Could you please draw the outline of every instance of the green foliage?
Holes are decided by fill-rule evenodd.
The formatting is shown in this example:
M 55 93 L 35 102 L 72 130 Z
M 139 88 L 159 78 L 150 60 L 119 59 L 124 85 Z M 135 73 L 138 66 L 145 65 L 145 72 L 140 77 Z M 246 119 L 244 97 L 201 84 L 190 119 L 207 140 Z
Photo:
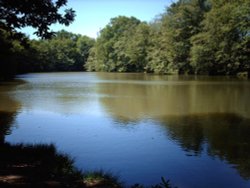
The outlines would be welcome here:
M 149 26 L 151 27 L 150 34 L 150 39 L 148 47 L 147 61 L 148 61 L 145 67 L 145 71 L 148 72 L 153 72 L 159 74 L 170 74 L 175 72 L 172 68 L 172 63 L 169 62 L 167 55 L 167 42 L 165 36 L 164 38 L 164 33 L 162 29 L 162 24 L 161 20 L 156 20 Z
M 120 188 L 124 187 L 122 182 L 120 182 L 119 178 L 113 175 L 111 174 L 113 173 L 108 173 L 101 170 L 100 171 L 88 172 L 83 174 L 84 184 L 88 187 L 107 187 L 116 188 Z
M 168 70 L 173 70 L 171 71 L 182 73 L 180 74 L 187 73 L 192 73 L 192 69 L 190 65 L 190 57 L 189 55 L 191 46 L 190 39 L 191 37 L 199 32 L 200 28 L 200 23 L 204 16 L 206 9 L 204 3 L 207 1 L 195 0 L 189 0 L 185 1 L 178 1 L 177 3 L 173 3 L 166 11 L 166 12 L 162 17 L 162 34 L 163 38 L 162 41 L 164 41 L 166 50 L 165 52 L 169 67 Z
M 24 0 L 26 1 L 20 0 L 11 1 L 9 0 L 0 0 L 0 28 L 10 32 L 16 33 L 16 29 L 20 29 L 27 26 L 30 26 L 38 30 L 34 33 L 38 36 L 44 38 L 50 38 L 53 34 L 53 32 L 49 31 L 49 25 L 57 23 L 68 25 L 73 21 L 75 16 L 75 12 L 71 9 L 66 9 L 64 14 L 58 13 L 59 9 L 67 4 L 67 0 L 59 0 L 55 1 L 49 0 Z
M 64 14 L 58 11 L 67 4 L 67 0 L 59 0 L 55 1 L 49 0 L 24 0 L 0 0 L 0 42 L 1 46 L 0 51 L 0 80 L 4 80 L 13 78 L 15 74 L 22 72 L 31 71 L 33 68 L 33 63 L 37 61 L 34 57 L 37 53 L 36 54 L 33 48 L 29 49 L 29 40 L 22 33 L 17 31 L 25 27 L 30 26 L 36 29 L 36 35 L 42 38 L 51 38 L 54 33 L 50 31 L 49 26 L 56 23 L 68 25 L 74 20 L 75 14 L 72 9 L 66 9 Z
M 0 45 L 1 43 L 0 52 L 0 80 L 7 80 L 12 78 L 18 71 L 18 62 L 21 63 L 28 63 L 28 62 L 27 58 L 29 54 L 27 49 L 28 49 L 27 41 L 29 40 L 24 36 L 22 35 L 23 36 L 20 35 L 18 40 L 12 38 L 12 34 L 2 29 L 0 29 Z
M 250 4 L 249 0 L 230 1 L 226 0 L 177 0 L 151 23 L 142 22 L 134 17 L 119 16 L 111 19 L 109 24 L 101 30 L 96 41 L 88 37 L 79 35 L 64 31 L 54 33 L 49 30 L 48 26 L 57 22 L 68 25 L 74 18 L 74 10 L 67 10 L 64 15 L 58 13 L 58 9 L 66 4 L 66 0 L 53 1 L 49 0 L 36 1 L 28 0 L 24 2 L 1 0 L 0 5 L 0 28 L 0 40 L 1 44 L 0 55 L 1 62 L 0 79 L 8 78 L 20 72 L 41 71 L 79 71 L 83 70 L 92 71 L 123 72 L 146 72 L 162 74 L 183 74 L 236 75 L 242 72 L 249 75 L 250 69 L 250 14 Z M 51 40 L 30 41 L 20 33 L 15 32 L 16 28 L 21 28 L 29 25 L 37 28 L 36 34 L 44 38 L 48 38 L 54 35 Z M 43 13 L 40 8 L 47 8 Z
M 248 0 L 233 1 L 221 0 L 217 1 L 213 0 L 180 0 L 174 3 L 161 15 L 150 24 L 142 23 L 134 18 L 121 17 L 113 18 L 110 23 L 101 32 L 87 62 L 86 67 L 87 71 L 129 72 L 151 72 L 161 74 L 208 74 L 235 75 L 239 72 L 249 72 L 250 68 L 250 47 L 249 30 L 250 32 L 249 19 L 250 6 Z
M 202 23 L 202 30 L 199 34 L 192 36 L 192 42 L 193 46 L 191 50 L 191 58 L 192 65 L 195 69 L 196 73 L 201 73 L 206 72 L 209 74 L 235 74 L 238 72 L 249 71 L 250 67 L 250 37 L 249 33 L 250 29 L 250 22 L 249 18 L 250 10 L 250 2 L 247 0 L 232 1 L 220 0 L 219 1 L 211 0 L 212 10 L 205 15 L 205 18 Z
M 146 39 L 144 31 L 140 30 L 138 25 L 143 24 L 139 20 L 133 17 L 129 18 L 124 16 L 119 16 L 119 17 L 111 19 L 111 21 L 105 28 L 101 30 L 100 35 L 97 40 L 94 47 L 91 51 L 90 59 L 86 65 L 86 69 L 89 71 L 96 71 L 119 72 L 128 72 L 137 71 L 137 67 L 141 67 L 136 64 L 138 59 L 145 58 L 143 55 L 145 46 L 144 44 Z M 138 40 L 133 42 L 131 36 L 135 35 L 134 34 L 140 35 L 141 42 Z M 136 46 L 140 49 L 136 52 L 140 53 L 135 53 L 134 48 L 132 48 Z M 141 25 L 140 27 L 146 27 L 145 25 Z
M 178 1 L 177 3 L 173 3 L 160 18 L 151 24 L 141 23 L 133 18 L 120 17 L 112 19 L 110 24 L 102 30 L 95 46 L 95 52 L 91 58 L 87 65 L 87 70 L 105 71 L 132 72 L 153 72 L 166 74 L 192 72 L 190 64 L 190 57 L 189 57 L 191 45 L 190 39 L 192 36 L 200 31 L 200 23 L 206 10 L 205 1 L 195 0 L 191 0 L 189 1 Z
M 94 45 L 95 41 L 87 36 L 83 36 L 64 31 L 63 30 L 56 33 L 52 39 L 48 40 L 32 40 L 30 41 L 24 37 L 25 43 L 26 41 L 26 46 L 22 44 L 20 40 L 8 40 L 9 33 L 3 30 L 0 30 L 1 33 L 0 40 L 3 41 L 4 48 L 0 48 L 0 61 L 1 59 L 0 68 L 0 80 L 13 77 L 17 73 L 33 72 L 54 71 L 84 71 L 84 65 L 87 60 L 89 53 L 90 48 Z
M 52 39 L 48 40 L 33 41 L 30 43 L 36 54 L 37 61 L 33 65 L 33 71 L 80 71 L 84 70 L 84 65 L 88 57 L 90 48 L 94 45 L 94 40 L 88 37 L 75 34 L 63 30 L 56 33 Z

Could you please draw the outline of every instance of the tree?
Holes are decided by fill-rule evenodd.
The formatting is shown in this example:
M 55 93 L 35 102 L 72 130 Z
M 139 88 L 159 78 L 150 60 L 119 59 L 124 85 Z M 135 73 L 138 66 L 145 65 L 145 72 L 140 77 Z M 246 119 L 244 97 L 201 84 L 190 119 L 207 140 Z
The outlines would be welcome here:
M 204 13 L 209 9 L 206 4 L 206 0 L 179 0 L 178 2 L 174 3 L 168 8 L 166 12 L 162 17 L 162 34 L 165 39 L 165 44 L 167 49 L 166 53 L 168 61 L 169 61 L 170 69 L 175 70 L 182 74 L 185 73 L 193 73 L 192 68 L 190 65 L 190 54 L 191 44 L 190 40 L 192 36 L 200 32 L 200 24 L 204 17 Z
M 0 28 L 0 77 L 0 81 L 3 80 L 10 79 L 15 75 L 18 70 L 18 62 L 25 62 L 25 58 L 27 54 L 27 41 L 28 39 L 24 36 L 20 36 L 19 40 L 11 38 L 11 33 L 4 30 Z M 25 41 L 24 43 L 22 42 Z
M 150 38 L 148 46 L 147 63 L 145 67 L 145 71 L 147 72 L 151 72 L 159 74 L 170 74 L 174 73 L 174 70 L 172 70 L 172 66 L 168 59 L 167 54 L 167 43 L 166 38 L 163 33 L 162 22 L 161 18 L 156 18 L 150 25 L 150 31 L 149 38 Z
M 101 31 L 94 48 L 91 51 L 90 56 L 86 65 L 87 70 L 103 71 L 132 72 L 151 72 L 165 74 L 207 74 L 234 75 L 240 72 L 250 72 L 250 34 L 249 36 L 250 27 L 249 22 L 250 4 L 249 0 L 230 1 L 226 0 L 179 0 L 169 6 L 166 11 L 150 24 L 144 23 L 134 18 L 121 17 L 113 18 L 110 23 Z
M 94 39 L 92 39 L 86 36 L 83 36 L 62 30 L 56 33 L 54 37 L 49 40 L 41 40 L 37 41 L 35 40 L 30 43 L 35 52 L 37 60 L 33 64 L 33 71 L 80 71 L 84 70 L 84 65 L 86 62 L 89 55 L 89 51 L 91 47 L 93 47 L 94 43 Z
M 87 64 L 86 67 L 87 70 L 103 71 L 112 72 L 128 72 L 127 65 L 129 60 L 128 55 L 126 52 L 127 46 L 129 42 L 129 36 L 134 33 L 135 29 L 141 22 L 137 19 L 133 17 L 128 18 L 124 16 L 120 16 L 115 18 L 112 18 L 110 22 L 105 28 L 101 30 L 100 35 L 97 39 L 96 43 L 94 47 L 95 49 L 90 51 L 92 51 L 90 59 Z
M 76 61 L 76 69 L 79 70 L 84 69 L 85 71 L 85 65 L 88 59 L 90 53 L 90 49 L 94 46 L 95 42 L 95 40 L 86 36 L 80 36 L 76 42 L 76 48 L 77 52 L 79 55 L 77 60 Z
M 146 23 L 142 22 L 141 23 L 130 29 L 125 31 L 124 32 L 122 36 L 118 38 L 118 39 L 114 44 L 114 52 L 116 55 L 116 59 L 117 71 L 120 72 L 143 72 L 145 66 L 147 62 L 147 49 L 149 37 L 149 32 L 150 28 L 149 27 Z
M 207 13 L 203 22 L 202 23 L 202 31 L 196 35 L 192 37 L 192 42 L 193 46 L 191 50 L 191 54 L 192 58 L 191 61 L 192 65 L 195 69 L 196 74 L 207 72 L 209 74 L 225 74 L 230 75 L 238 73 L 236 72 L 248 71 L 249 73 L 250 67 L 250 34 L 249 36 L 250 28 L 250 2 L 247 0 L 230 1 L 224 0 L 211 0 L 210 2 L 212 7 L 211 11 Z
M 67 26 L 68 25 L 73 22 L 75 16 L 75 12 L 71 9 L 66 9 L 64 14 L 59 14 L 59 9 L 67 4 L 67 0 L 56 0 L 58 1 L 46 0 L 0 0 L 0 28 L 1 28 L 9 32 L 17 33 L 16 29 L 20 29 L 27 26 L 30 26 L 38 30 L 34 33 L 38 36 L 44 38 L 50 38 L 54 33 L 50 31 L 49 26 L 58 22 Z
M 61 24 L 68 25 L 73 21 L 75 16 L 75 12 L 71 9 L 66 9 L 64 14 L 59 13 L 60 8 L 66 5 L 67 0 L 59 0 L 55 1 L 51 0 L 0 0 L 0 42 L 1 46 L 0 55 L 0 80 L 10 79 L 21 69 L 22 71 L 27 70 L 26 66 L 28 61 L 31 60 L 28 52 L 29 44 L 28 38 L 26 36 L 17 30 L 19 30 L 27 26 L 30 26 L 36 29 L 35 33 L 38 37 L 45 38 L 51 38 L 55 32 L 50 31 L 49 26 L 57 22 Z
M 125 51 L 127 55 L 128 63 L 126 72 L 144 72 L 145 70 L 145 68 L 148 62 L 147 61 L 148 49 L 150 33 L 150 28 L 148 24 L 144 22 L 143 22 L 139 24 L 135 29 L 128 37 L 129 39 L 127 40 L 126 49 Z

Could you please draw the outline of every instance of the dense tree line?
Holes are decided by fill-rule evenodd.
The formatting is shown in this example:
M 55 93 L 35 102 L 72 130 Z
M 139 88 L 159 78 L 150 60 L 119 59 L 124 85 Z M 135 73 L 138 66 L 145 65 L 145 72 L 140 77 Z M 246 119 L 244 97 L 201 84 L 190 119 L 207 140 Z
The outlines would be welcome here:
M 141 71 L 145 65 L 146 61 L 146 49 L 149 37 L 149 29 L 148 25 L 133 17 L 129 18 L 122 16 L 117 18 L 111 19 L 111 23 L 102 30 L 95 44 L 94 48 L 91 49 L 90 56 L 86 65 L 87 70 L 103 71 L 114 72 L 130 72 Z
M 46 71 L 84 71 L 84 65 L 87 60 L 89 53 L 89 49 L 93 46 L 95 41 L 89 37 L 71 33 L 63 30 L 56 33 L 54 37 L 49 40 L 34 40 L 30 41 L 30 47 L 29 51 L 33 51 L 33 55 L 31 54 L 33 58 L 31 63 L 21 66 L 27 71 L 37 72 Z
M 1 41 L 2 41 L 0 53 L 1 65 L 1 72 L 0 77 L 7 79 L 13 77 L 14 74 L 30 72 L 34 72 L 67 71 L 84 71 L 84 65 L 87 60 L 89 53 L 90 48 L 94 46 L 95 40 L 86 36 L 75 34 L 61 30 L 63 31 L 56 32 L 51 39 L 30 40 L 24 36 L 25 44 L 21 44 L 22 40 L 18 39 L 13 39 L 9 40 L 8 35 L 11 35 L 7 32 L 2 30 Z
M 66 5 L 67 0 L 59 0 L 55 1 L 47 0 L 38 1 L 30 0 L 24 2 L 18 1 L 0 0 L 0 80 L 13 77 L 16 73 L 46 71 L 80 71 L 84 70 L 91 71 L 122 72 L 146 72 L 162 74 L 187 74 L 234 75 L 240 72 L 250 72 L 250 0 L 231 1 L 227 0 L 179 0 L 172 4 L 160 15 L 150 23 L 143 22 L 134 17 L 120 16 L 112 19 L 108 25 L 101 30 L 96 40 L 76 34 L 64 31 L 54 32 L 50 31 L 49 26 L 54 23 L 69 25 L 74 19 L 75 14 L 72 9 L 66 9 L 64 14 L 59 14 L 58 9 Z M 32 40 L 16 30 L 26 26 L 31 26 L 37 29 L 35 34 L 42 39 Z
M 204 74 L 215 75 L 219 74 L 228 75 L 233 75 L 239 72 L 249 72 L 250 68 L 250 0 L 231 1 L 225 0 L 180 0 L 171 5 L 167 10 L 151 23 L 142 22 L 133 17 L 127 17 L 121 16 L 111 19 L 110 23 L 101 31 L 94 46 L 91 50 L 87 64 L 85 66 L 88 71 L 128 72 L 150 72 L 168 74 L 178 73 L 179 74 Z

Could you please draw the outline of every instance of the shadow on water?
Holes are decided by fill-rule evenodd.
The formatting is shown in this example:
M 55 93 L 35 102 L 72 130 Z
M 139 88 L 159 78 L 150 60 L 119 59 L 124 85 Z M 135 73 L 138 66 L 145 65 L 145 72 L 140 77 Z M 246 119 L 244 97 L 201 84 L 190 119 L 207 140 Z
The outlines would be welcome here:
M 168 137 L 176 142 L 187 152 L 187 155 L 192 155 L 199 156 L 204 150 L 207 154 L 212 157 L 217 157 L 222 160 L 226 160 L 230 164 L 237 169 L 241 176 L 246 179 L 250 179 L 250 119 L 244 118 L 234 114 L 202 114 L 204 115 L 180 116 L 164 117 L 160 118 L 161 120 L 161 125 L 166 129 L 166 133 Z

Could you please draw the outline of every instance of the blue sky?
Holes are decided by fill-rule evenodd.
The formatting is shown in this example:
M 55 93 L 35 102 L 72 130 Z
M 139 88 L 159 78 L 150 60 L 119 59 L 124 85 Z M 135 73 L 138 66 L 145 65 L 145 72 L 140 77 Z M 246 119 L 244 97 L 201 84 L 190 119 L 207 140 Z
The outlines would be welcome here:
M 171 4 L 175 0 L 68 0 L 67 8 L 73 8 L 76 12 L 76 16 L 75 20 L 71 25 L 67 27 L 57 24 L 52 26 L 51 28 L 54 32 L 63 29 L 72 32 L 84 35 L 91 37 L 96 38 L 97 34 L 100 29 L 105 27 L 109 22 L 111 18 L 116 17 L 120 15 L 125 16 L 129 16 L 127 17 L 133 16 L 143 21 L 148 21 L 146 22 L 153 21 L 154 17 L 164 12 L 165 8 Z M 30 28 L 27 28 L 22 31 L 31 36 L 34 31 Z

